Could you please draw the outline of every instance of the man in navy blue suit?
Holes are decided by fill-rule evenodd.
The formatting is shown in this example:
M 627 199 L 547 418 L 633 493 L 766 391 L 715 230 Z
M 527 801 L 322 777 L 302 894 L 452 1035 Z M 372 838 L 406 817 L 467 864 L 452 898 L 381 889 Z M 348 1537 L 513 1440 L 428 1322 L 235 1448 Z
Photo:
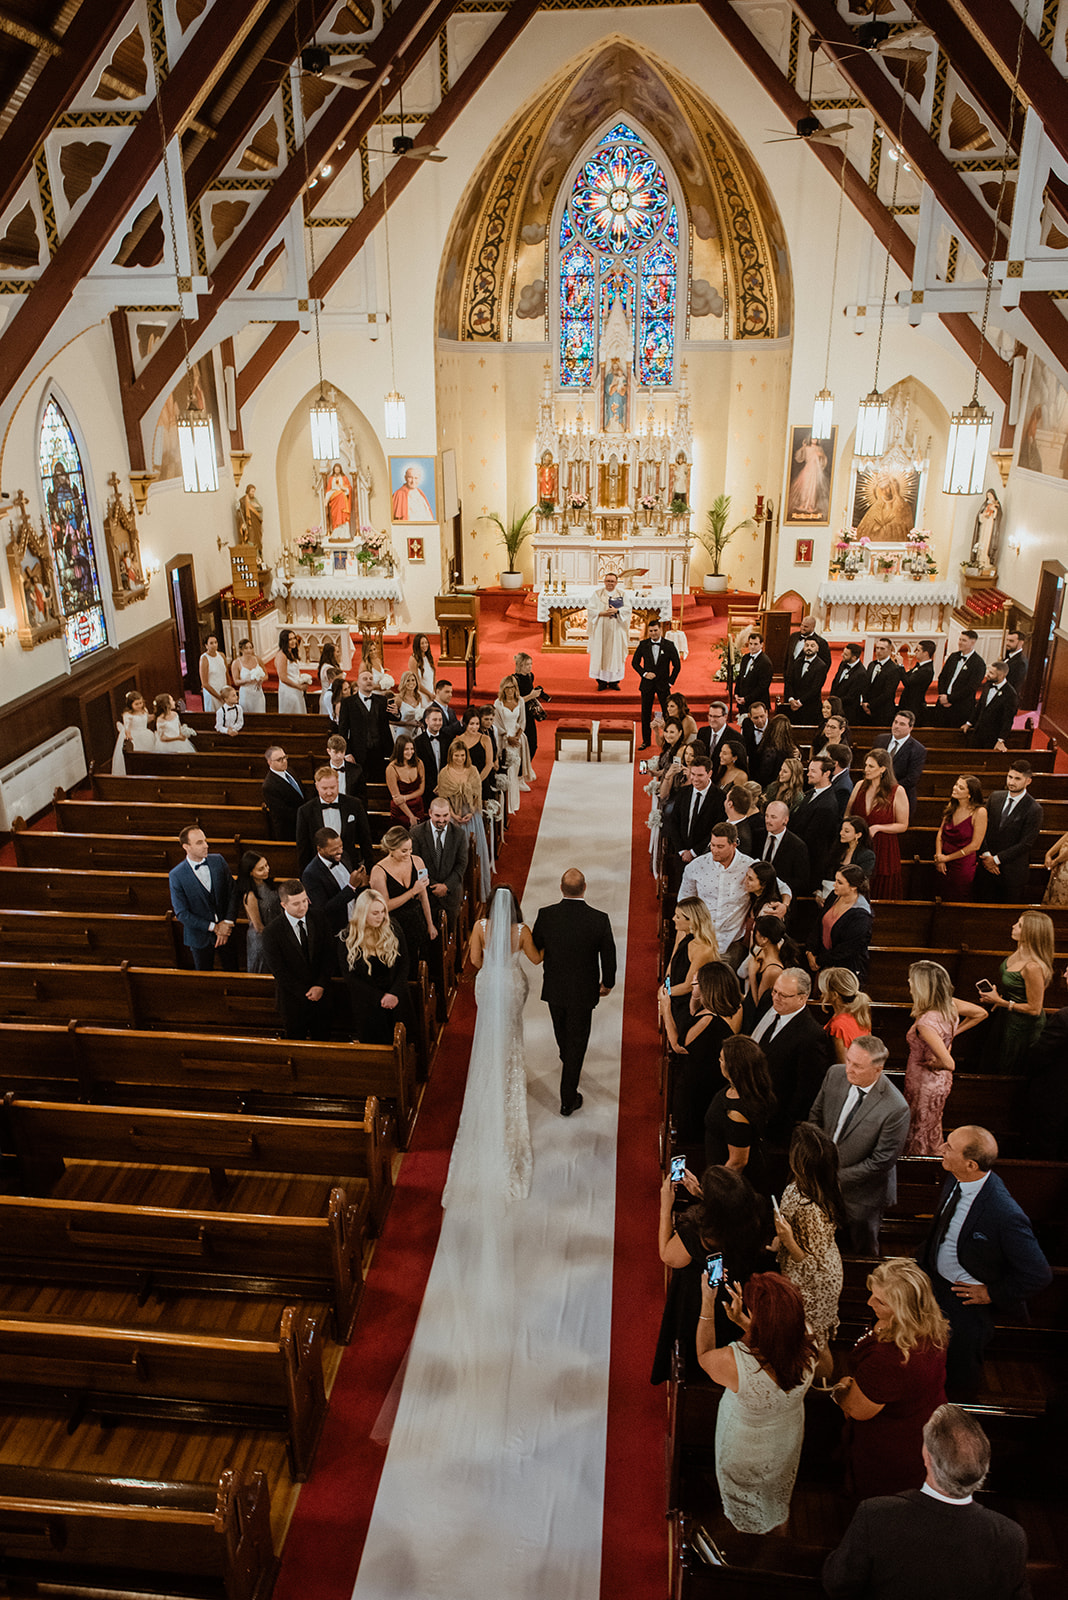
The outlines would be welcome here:
M 939 1304 L 950 1324 L 951 1334 L 947 1355 L 946 1388 L 961 1398 L 973 1397 L 980 1385 L 984 1353 L 993 1335 L 995 1313 L 1024 1316 L 1026 1299 L 1052 1282 L 1052 1271 L 1034 1236 L 1029 1219 L 992 1169 L 999 1151 L 992 1133 L 973 1124 L 954 1129 L 943 1145 L 942 1165 L 951 1176 L 943 1189 L 932 1227 L 917 1256 L 930 1278 Z
M 236 969 L 236 946 L 230 942 L 237 910 L 237 888 L 223 855 L 210 852 L 205 834 L 199 826 L 189 825 L 180 832 L 179 839 L 185 853 L 185 860 L 169 872 L 169 885 L 172 908 L 183 929 L 185 945 L 190 951 L 194 966 L 197 970 L 213 970 L 217 951 L 222 965 L 229 970 Z
M 879 735 L 874 742 L 874 747 L 887 749 L 891 757 L 895 779 L 904 789 L 908 799 L 910 818 L 915 808 L 918 782 L 924 770 L 927 754 L 927 748 L 913 737 L 914 715 L 910 710 L 903 710 L 899 708 L 892 719 L 890 735 Z

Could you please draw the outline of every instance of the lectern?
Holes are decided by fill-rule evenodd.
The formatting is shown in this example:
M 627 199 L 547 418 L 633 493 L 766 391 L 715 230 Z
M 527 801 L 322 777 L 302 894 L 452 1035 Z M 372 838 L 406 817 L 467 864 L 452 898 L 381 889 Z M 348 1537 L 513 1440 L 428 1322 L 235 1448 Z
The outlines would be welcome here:
M 472 667 L 478 662 L 478 628 L 480 612 L 480 600 L 477 593 L 455 591 L 435 596 L 435 616 L 440 632 L 439 664 L 443 667 L 464 666 L 468 659 L 468 648 L 471 644 L 470 656 Z

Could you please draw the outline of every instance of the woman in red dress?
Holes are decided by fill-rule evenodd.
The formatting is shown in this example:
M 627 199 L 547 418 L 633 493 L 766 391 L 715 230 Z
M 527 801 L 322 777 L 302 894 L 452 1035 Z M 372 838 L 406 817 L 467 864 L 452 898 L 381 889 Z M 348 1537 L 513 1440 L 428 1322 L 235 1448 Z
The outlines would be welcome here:
M 874 749 L 865 756 L 863 779 L 855 785 L 846 809 L 846 816 L 855 815 L 867 822 L 876 859 L 875 869 L 870 882 L 871 898 L 900 900 L 903 896 L 900 844 L 897 836 L 907 830 L 909 814 L 907 794 L 896 782 L 891 758 L 886 749 Z
M 912 1259 L 900 1257 L 882 1261 L 868 1277 L 869 1302 L 876 1318 L 875 1326 L 857 1342 L 847 1361 L 848 1373 L 836 1386 L 832 1395 L 848 1419 L 845 1442 L 849 1486 L 857 1500 L 919 1488 L 923 1484 L 922 1429 L 933 1411 L 945 1401 L 945 1360 L 950 1328 L 938 1306 L 928 1275 Z

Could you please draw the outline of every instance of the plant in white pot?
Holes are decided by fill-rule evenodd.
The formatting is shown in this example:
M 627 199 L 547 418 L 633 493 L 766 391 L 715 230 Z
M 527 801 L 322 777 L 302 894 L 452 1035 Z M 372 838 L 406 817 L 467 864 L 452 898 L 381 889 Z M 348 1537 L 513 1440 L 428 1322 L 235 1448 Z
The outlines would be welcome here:
M 507 589 L 519 589 L 523 584 L 522 574 L 516 567 L 516 558 L 522 545 L 532 532 L 528 525 L 537 508 L 534 504 L 520 517 L 514 510 L 507 525 L 497 513 L 486 514 L 486 519 L 494 522 L 500 531 L 501 541 L 508 555 L 508 568 L 500 573 L 501 587 Z
M 712 509 L 707 512 L 707 527 L 697 529 L 697 538 L 712 559 L 712 570 L 704 576 L 703 585 L 706 592 L 726 592 L 728 579 L 720 570 L 720 565 L 725 548 L 736 533 L 751 524 L 751 518 L 745 518 L 730 528 L 726 528 L 732 499 L 729 495 L 719 494 L 714 501 Z

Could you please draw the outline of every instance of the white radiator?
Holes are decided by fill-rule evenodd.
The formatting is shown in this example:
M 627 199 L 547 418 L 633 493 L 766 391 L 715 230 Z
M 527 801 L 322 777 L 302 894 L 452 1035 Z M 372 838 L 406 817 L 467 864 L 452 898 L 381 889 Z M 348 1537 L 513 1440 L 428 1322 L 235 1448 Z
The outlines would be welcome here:
M 0 770 L 0 829 L 11 832 L 16 818 L 27 820 L 52 805 L 55 788 L 72 789 L 87 776 L 87 767 L 80 729 L 70 726 Z

